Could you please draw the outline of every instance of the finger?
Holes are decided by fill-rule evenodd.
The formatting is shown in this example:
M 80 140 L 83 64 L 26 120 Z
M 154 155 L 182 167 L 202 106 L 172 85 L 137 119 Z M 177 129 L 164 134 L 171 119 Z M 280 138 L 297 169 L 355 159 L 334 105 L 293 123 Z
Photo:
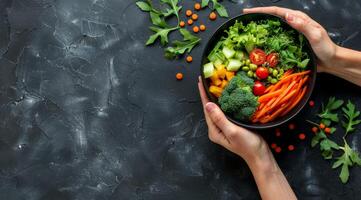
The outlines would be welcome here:
M 304 34 L 306 38 L 310 41 L 311 44 L 315 43 L 320 39 L 322 38 L 322 33 L 317 23 L 315 22 L 310 18 L 303 18 L 298 16 L 291 13 L 286 13 L 286 17 L 285 18 L 288 24 L 292 27 Z
M 270 7 L 260 7 L 245 9 L 242 11 L 246 14 L 251 13 L 260 13 L 271 14 L 276 15 L 282 18 L 285 18 L 287 12 L 294 12 L 294 11 L 290 9 L 278 7 L 272 6 Z
M 201 78 L 199 77 L 198 87 L 201 99 L 203 106 L 203 108 L 205 116 L 206 122 L 210 131 L 212 130 L 216 130 L 216 132 L 219 132 L 218 128 L 216 126 L 211 120 L 209 116 L 208 112 L 206 112 L 205 107 L 206 103 L 210 102 L 209 101 L 207 96 L 206 95 L 202 82 Z
M 309 17 L 309 16 L 302 12 L 284 8 L 272 6 L 273 7 L 260 7 L 248 9 L 244 9 L 244 13 L 264 13 L 276 15 L 280 17 L 285 19 L 289 25 L 304 34 L 311 44 L 317 42 L 321 37 L 322 39 L 322 33 L 319 29 L 320 25 Z
M 224 134 L 227 137 L 233 134 L 235 129 L 235 125 L 230 122 L 226 117 L 222 111 L 215 103 L 209 102 L 205 105 L 206 111 L 207 112 L 211 120 Z
M 204 105 L 209 102 L 209 100 L 206 94 L 203 84 L 201 77 L 199 75 L 198 80 L 199 80 L 198 84 L 198 87 L 202 103 Z

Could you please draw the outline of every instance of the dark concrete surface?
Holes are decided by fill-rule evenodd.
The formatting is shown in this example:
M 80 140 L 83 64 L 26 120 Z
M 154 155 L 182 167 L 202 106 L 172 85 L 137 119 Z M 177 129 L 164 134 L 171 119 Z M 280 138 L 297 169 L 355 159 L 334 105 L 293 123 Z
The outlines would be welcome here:
M 259 199 L 258 192 L 249 169 L 242 160 L 209 141 L 196 85 L 202 51 L 208 38 L 225 19 L 218 18 L 216 22 L 210 22 L 207 18 L 209 10 L 200 11 L 200 18 L 208 27 L 207 32 L 200 34 L 204 42 L 193 51 L 194 63 L 186 64 L 184 60 L 170 61 L 163 58 L 163 51 L 158 44 L 151 47 L 143 46 L 150 33 L 148 15 L 139 11 L 132 0 L 0 0 L 0 199 L 8 200 L 15 199 L 33 200 L 38 199 L 188 199 Z M 296 139 L 298 132 L 283 131 L 285 137 L 277 143 L 297 145 L 295 152 L 286 152 L 276 157 L 287 178 L 300 199 L 361 199 L 361 168 L 352 168 L 350 182 L 344 186 L 338 179 L 339 172 L 330 168 L 330 162 L 322 159 L 318 150 L 310 147 L 310 133 L 306 142 L 301 142 Z M 301 0 L 295 1 L 239 0 L 224 3 L 232 17 L 239 14 L 242 8 L 255 6 L 278 5 L 304 11 L 325 26 L 333 40 L 343 46 L 361 50 L 361 2 L 354 0 L 343 1 L 335 0 Z M 327 75 L 320 75 L 313 96 L 316 103 L 315 109 L 305 108 L 295 121 L 299 132 L 309 130 L 309 126 L 305 124 L 304 119 L 315 119 L 314 115 L 320 107 L 320 102 L 332 95 L 345 99 L 351 98 L 361 109 L 361 89 L 343 80 Z M 359 130 L 349 138 L 351 146 L 361 152 L 361 134 Z M 180 70 L 185 76 L 183 81 L 177 82 L 174 77 Z M 191 8 L 195 1 L 183 0 L 184 9 Z M 276 141 L 269 132 L 262 133 L 270 141 Z

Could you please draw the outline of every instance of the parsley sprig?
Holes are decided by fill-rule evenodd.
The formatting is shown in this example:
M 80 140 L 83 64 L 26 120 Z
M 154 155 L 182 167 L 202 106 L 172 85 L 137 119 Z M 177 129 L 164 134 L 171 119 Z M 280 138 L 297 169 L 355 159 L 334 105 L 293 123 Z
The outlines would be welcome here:
M 332 166 L 333 170 L 334 169 L 341 167 L 340 175 L 339 176 L 342 183 L 346 183 L 349 178 L 349 168 L 356 165 L 361 166 L 361 159 L 358 152 L 352 149 L 347 142 L 346 137 L 349 133 L 353 132 L 356 130 L 355 126 L 361 123 L 360 115 L 360 111 L 356 111 L 356 106 L 350 101 L 348 101 L 347 105 L 342 108 L 344 119 L 340 122 L 345 131 L 343 138 L 343 146 L 338 145 L 337 143 L 333 141 L 325 134 L 324 130 L 320 129 L 312 139 L 311 146 L 314 147 L 319 143 L 321 153 L 324 159 L 332 159 L 335 151 L 342 151 L 342 155 L 336 158 Z M 334 123 L 339 122 L 339 117 L 337 112 L 344 102 L 342 100 L 338 100 L 337 101 L 335 97 L 331 97 L 326 105 L 322 105 L 322 112 L 317 116 L 321 118 L 320 124 L 322 123 L 329 127 Z M 336 128 L 332 127 L 330 133 L 331 134 L 335 132 Z M 308 120 L 307 121 L 318 126 L 319 125 L 315 123 Z
M 189 52 L 200 42 L 200 38 L 193 35 L 187 30 L 183 29 L 179 26 L 180 18 L 179 13 L 182 8 L 179 4 L 179 0 L 160 0 L 161 4 L 168 6 L 163 10 L 158 9 L 154 7 L 151 0 L 144 1 L 139 1 L 135 3 L 141 10 L 145 12 L 149 12 L 150 18 L 153 25 L 149 27 L 154 33 L 149 38 L 146 43 L 146 45 L 150 45 L 155 43 L 159 39 L 162 46 L 165 46 L 169 44 L 169 35 L 171 32 L 179 30 L 179 31 L 183 37 L 183 41 L 173 41 L 171 46 L 167 47 L 165 51 L 165 56 L 168 58 L 175 58 L 176 56 L 184 54 L 185 52 Z M 165 21 L 172 16 L 175 16 L 177 19 L 177 26 L 171 26 Z
M 202 9 L 203 8 L 207 6 L 211 9 L 214 10 L 216 10 L 221 17 L 228 17 L 228 13 L 225 7 L 216 0 L 202 0 L 201 5 Z M 211 3 L 209 2 L 211 1 Z M 212 3 L 212 7 L 211 5 Z

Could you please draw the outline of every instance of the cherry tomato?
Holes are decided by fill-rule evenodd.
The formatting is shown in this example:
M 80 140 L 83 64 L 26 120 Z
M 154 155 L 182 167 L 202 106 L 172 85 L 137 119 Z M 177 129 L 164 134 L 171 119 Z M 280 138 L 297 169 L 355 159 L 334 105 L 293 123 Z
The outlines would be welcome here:
M 279 58 L 277 53 L 271 53 L 267 56 L 266 60 L 270 67 L 274 67 L 277 66 L 278 62 L 279 62 Z
M 266 88 L 263 83 L 256 81 L 258 82 L 255 82 L 253 89 L 253 91 L 254 95 L 259 96 L 263 95 L 266 89 Z
M 259 65 L 263 64 L 266 60 L 266 56 L 265 52 L 260 49 L 257 49 L 257 48 L 252 51 L 251 52 L 249 56 L 252 63 L 258 65 Z
M 262 79 L 266 79 L 268 76 L 268 72 L 267 68 L 263 67 L 258 67 L 256 71 L 256 74 L 258 78 Z

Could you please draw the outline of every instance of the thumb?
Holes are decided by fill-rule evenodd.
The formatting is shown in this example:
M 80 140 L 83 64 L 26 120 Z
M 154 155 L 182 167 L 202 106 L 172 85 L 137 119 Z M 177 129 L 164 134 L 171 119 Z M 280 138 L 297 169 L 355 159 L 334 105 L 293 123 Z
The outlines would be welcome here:
M 226 117 L 222 111 L 215 103 L 210 102 L 205 105 L 205 106 L 207 113 L 209 116 L 211 120 L 225 135 L 230 134 L 234 129 L 234 124 L 231 123 Z

